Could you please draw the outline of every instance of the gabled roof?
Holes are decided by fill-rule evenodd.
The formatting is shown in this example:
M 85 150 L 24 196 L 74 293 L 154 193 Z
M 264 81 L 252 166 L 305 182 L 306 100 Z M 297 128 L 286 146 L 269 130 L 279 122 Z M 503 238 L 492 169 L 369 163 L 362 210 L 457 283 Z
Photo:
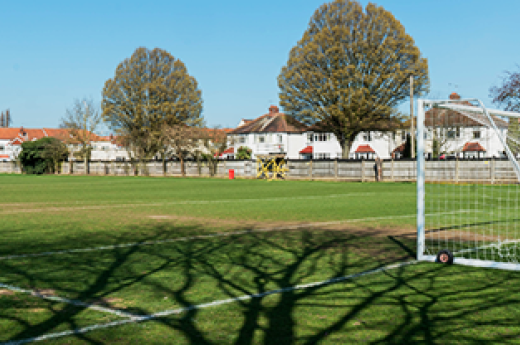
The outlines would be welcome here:
M 313 148 L 312 146 L 308 146 L 303 149 L 304 150 L 299 151 L 300 154 L 312 154 L 313 152 Z
M 71 135 L 72 131 L 71 129 L 63 128 L 55 129 L 47 128 L 43 128 L 48 137 L 53 137 L 63 141 L 74 142 L 74 141 Z M 99 136 L 89 131 L 78 130 L 82 137 L 88 137 L 90 141 L 105 141 Z M 106 141 L 110 141 L 110 139 L 106 140 Z
M 0 139 L 9 140 L 13 140 L 19 137 L 23 141 L 30 141 L 40 139 L 46 136 L 42 129 L 31 129 L 21 127 L 17 128 L 0 128 Z
M 267 133 L 301 133 L 307 130 L 307 126 L 301 123 L 289 115 L 278 112 L 278 107 L 272 105 L 269 109 L 270 112 L 250 121 L 235 129 L 229 132 L 229 134 Z
M 451 127 L 484 127 L 491 124 L 490 123 L 484 114 L 478 113 L 465 114 L 465 112 L 442 108 L 433 108 L 425 112 L 425 127 L 442 127 L 446 128 Z M 497 117 L 492 115 L 493 120 L 498 128 L 507 128 L 509 123 Z M 465 100 L 451 104 L 455 104 L 473 107 L 474 105 Z M 451 100 L 457 100 L 461 98 L 457 93 L 453 93 L 449 96 Z
M 73 139 L 70 133 L 70 129 L 54 129 L 50 128 L 34 129 L 20 127 L 18 128 L 0 128 L 0 139 L 10 140 L 12 145 L 20 145 L 26 141 L 32 141 L 47 137 L 52 137 L 68 143 L 78 143 L 78 141 Z M 86 134 L 90 139 L 92 141 L 110 141 L 114 142 L 115 138 L 113 137 L 101 137 L 86 130 Z
M 214 155 L 215 158 L 217 155 L 218 154 L 219 157 L 223 156 L 225 154 L 234 154 L 234 148 L 232 147 L 230 148 L 229 148 L 220 153 L 216 153 Z
M 486 152 L 486 150 L 477 142 L 467 142 L 464 146 L 462 151 L 465 152 Z
M 0 128 L 0 139 L 6 139 L 11 140 L 17 137 L 20 132 L 20 128 Z
M 397 147 L 392 151 L 393 153 L 400 152 L 404 152 L 405 144 L 404 142 L 403 144 L 402 144 Z
M 20 138 L 19 137 L 15 138 L 14 140 L 12 140 L 10 144 L 13 145 L 21 145 L 24 141 Z
M 359 145 L 355 152 L 358 153 L 375 153 L 375 152 L 371 147 L 370 145 Z

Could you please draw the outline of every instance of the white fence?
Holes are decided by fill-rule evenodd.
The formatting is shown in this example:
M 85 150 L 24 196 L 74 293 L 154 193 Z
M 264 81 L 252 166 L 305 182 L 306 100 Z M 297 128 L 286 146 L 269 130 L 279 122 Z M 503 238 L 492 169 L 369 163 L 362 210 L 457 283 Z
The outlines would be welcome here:
M 491 183 L 510 182 L 516 182 L 516 176 L 510 162 L 506 160 L 450 160 L 446 161 L 426 161 L 426 181 L 446 181 L 457 182 L 486 181 Z M 290 160 L 286 163 L 289 170 L 287 174 L 287 179 L 329 179 L 349 181 L 375 181 L 374 161 L 368 160 Z M 409 160 L 387 160 L 382 162 L 382 181 L 415 181 L 416 175 L 416 162 Z M 227 177 L 230 169 L 234 170 L 235 177 L 242 178 L 256 178 L 256 161 L 250 160 L 226 160 L 218 163 L 216 177 Z M 89 165 L 91 175 L 107 175 L 134 176 L 134 167 L 128 162 L 92 161 Z M 164 170 L 162 162 L 156 161 L 137 165 L 138 175 L 157 176 L 181 176 L 181 169 L 180 162 L 175 161 L 167 162 Z M 186 176 L 195 177 L 199 176 L 204 177 L 210 176 L 209 167 L 205 163 L 185 162 Z M 21 167 L 15 162 L 0 162 L 0 173 L 21 173 Z M 84 162 L 73 162 L 72 167 L 73 174 L 81 175 L 86 174 Z M 68 162 L 63 162 L 60 174 L 69 174 L 70 167 Z

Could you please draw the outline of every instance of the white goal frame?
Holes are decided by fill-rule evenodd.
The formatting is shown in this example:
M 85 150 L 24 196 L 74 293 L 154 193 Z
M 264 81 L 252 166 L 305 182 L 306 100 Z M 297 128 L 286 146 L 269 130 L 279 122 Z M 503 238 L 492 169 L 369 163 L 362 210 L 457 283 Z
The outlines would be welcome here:
M 511 117 L 520 118 L 520 113 L 491 109 L 487 109 L 479 99 L 429 100 L 418 99 L 417 127 L 417 159 L 416 157 L 417 168 L 417 261 L 423 261 L 436 262 L 437 255 L 425 255 L 425 234 L 425 181 L 425 107 L 435 107 L 470 113 L 478 113 L 485 116 L 482 118 L 488 121 L 486 125 L 490 127 L 498 137 L 505 150 L 506 155 L 512 164 L 518 180 L 520 183 L 520 166 L 506 143 L 507 139 L 502 136 L 495 123 L 491 115 L 502 117 Z M 453 263 L 471 266 L 512 270 L 520 270 L 520 263 L 508 262 L 500 262 L 488 260 L 460 258 L 455 256 Z M 478 104 L 478 106 L 461 105 L 464 103 L 472 102 Z

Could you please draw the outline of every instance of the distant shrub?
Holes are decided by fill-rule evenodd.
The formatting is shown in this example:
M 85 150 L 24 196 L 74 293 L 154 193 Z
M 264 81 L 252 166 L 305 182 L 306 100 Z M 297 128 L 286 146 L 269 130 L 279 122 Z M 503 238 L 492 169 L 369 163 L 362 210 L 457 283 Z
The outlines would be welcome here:
M 241 160 L 247 159 L 251 159 L 251 155 L 252 151 L 250 148 L 244 146 L 240 146 L 237 150 L 237 152 L 236 159 Z
M 67 156 L 68 151 L 65 145 L 57 139 L 48 137 L 34 141 L 30 141 L 22 143 L 22 150 L 18 157 L 23 167 L 23 170 L 28 174 L 35 174 L 54 173 L 59 169 L 59 165 Z

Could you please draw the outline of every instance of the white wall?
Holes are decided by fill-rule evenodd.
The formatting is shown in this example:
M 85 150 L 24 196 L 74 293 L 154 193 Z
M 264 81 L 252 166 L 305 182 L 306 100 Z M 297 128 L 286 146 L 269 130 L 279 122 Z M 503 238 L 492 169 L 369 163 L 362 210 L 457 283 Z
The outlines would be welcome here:
M 503 150 L 504 152 L 504 147 L 501 142 L 499 137 L 493 129 L 480 126 L 475 127 L 466 127 L 460 128 L 460 136 L 450 139 L 446 139 L 440 151 L 457 154 L 462 158 L 464 153 L 462 151 L 465 144 L 469 142 L 473 143 L 478 142 L 486 151 L 482 157 L 489 158 L 495 157 L 498 158 L 504 157 Z M 432 128 L 427 128 L 426 134 L 425 147 L 427 153 L 431 153 L 433 150 L 433 140 L 434 136 L 432 132 Z M 507 128 L 499 128 L 500 132 L 500 135 L 504 136 L 504 140 L 507 135 Z M 480 138 L 474 138 L 474 131 L 480 131 Z

